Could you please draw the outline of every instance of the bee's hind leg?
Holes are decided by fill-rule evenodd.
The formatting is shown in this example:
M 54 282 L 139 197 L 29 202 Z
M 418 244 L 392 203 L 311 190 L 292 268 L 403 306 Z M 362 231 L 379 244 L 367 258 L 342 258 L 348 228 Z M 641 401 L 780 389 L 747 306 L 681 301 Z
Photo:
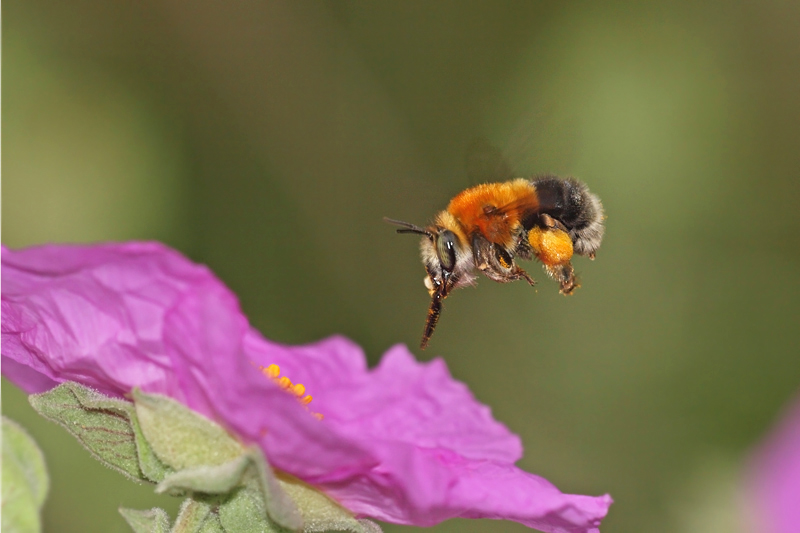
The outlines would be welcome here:
M 535 226 L 528 232 L 528 240 L 534 255 L 542 262 L 548 275 L 559 283 L 561 294 L 570 295 L 579 285 L 570 261 L 573 254 L 573 244 L 568 233 L 559 227 L 557 221 L 548 217 L 545 222 L 553 222 L 545 227 Z
M 549 276 L 559 283 L 560 287 L 560 293 L 566 295 L 571 295 L 576 288 L 580 287 L 572 266 L 570 262 L 556 265 L 544 265 L 544 267 Z

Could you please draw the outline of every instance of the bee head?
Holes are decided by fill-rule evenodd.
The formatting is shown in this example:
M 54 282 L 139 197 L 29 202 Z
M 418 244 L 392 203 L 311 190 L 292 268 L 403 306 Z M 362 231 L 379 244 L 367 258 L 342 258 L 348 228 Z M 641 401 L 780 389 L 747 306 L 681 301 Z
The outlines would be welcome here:
M 431 295 L 438 291 L 444 297 L 454 288 L 469 284 L 475 279 L 472 273 L 474 265 L 471 251 L 464 235 L 454 218 L 444 210 L 437 218 L 437 224 L 424 228 L 410 223 L 384 218 L 386 222 L 402 227 L 396 233 L 411 233 L 423 235 L 420 246 L 422 260 L 428 274 L 424 280 L 425 285 Z
M 420 247 L 422 259 L 427 273 L 424 283 L 431 297 L 431 303 L 421 346 L 424 349 L 437 323 L 442 303 L 451 290 L 471 283 L 474 279 L 474 263 L 472 253 L 462 231 L 453 217 L 445 211 L 438 216 L 435 225 L 424 228 L 409 223 L 388 219 L 384 219 L 390 223 L 401 226 L 397 233 L 413 233 L 422 235 Z
M 448 211 L 444 211 L 437 216 L 435 224 L 426 228 L 426 233 L 420 244 L 421 257 L 427 273 L 424 283 L 430 294 L 441 293 L 442 297 L 446 297 L 451 290 L 471 283 L 474 279 L 473 271 L 474 267 L 473 255 L 468 242 L 461 228 L 453 216 Z

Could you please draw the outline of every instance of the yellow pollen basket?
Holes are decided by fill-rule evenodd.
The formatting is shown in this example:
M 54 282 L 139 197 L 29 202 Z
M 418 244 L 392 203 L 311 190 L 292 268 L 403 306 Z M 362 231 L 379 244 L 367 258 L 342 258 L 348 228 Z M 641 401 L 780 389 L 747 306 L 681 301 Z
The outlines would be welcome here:
M 569 234 L 557 228 L 539 228 L 535 226 L 528 232 L 528 239 L 534 253 L 543 264 L 551 266 L 564 264 L 569 262 L 574 252 L 572 241 Z
M 287 392 L 297 397 L 299 402 L 306 407 L 313 399 L 311 395 L 305 395 L 306 387 L 301 384 L 295 384 L 286 376 L 280 377 L 280 367 L 274 363 L 266 367 L 262 366 L 257 366 L 263 375 L 269 378 Z M 311 412 L 311 414 L 321 420 L 324 416 L 320 414 Z

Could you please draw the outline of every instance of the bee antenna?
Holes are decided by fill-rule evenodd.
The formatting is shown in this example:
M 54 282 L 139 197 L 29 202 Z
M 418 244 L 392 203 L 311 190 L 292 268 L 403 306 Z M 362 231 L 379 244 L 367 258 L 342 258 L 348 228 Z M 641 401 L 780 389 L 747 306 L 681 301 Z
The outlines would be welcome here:
M 412 233 L 417 234 L 424 235 L 430 238 L 434 238 L 430 231 L 416 225 L 407 222 L 391 219 L 387 217 L 384 217 L 383 220 L 388 223 L 400 226 L 402 226 L 402 229 L 396 229 L 397 233 Z

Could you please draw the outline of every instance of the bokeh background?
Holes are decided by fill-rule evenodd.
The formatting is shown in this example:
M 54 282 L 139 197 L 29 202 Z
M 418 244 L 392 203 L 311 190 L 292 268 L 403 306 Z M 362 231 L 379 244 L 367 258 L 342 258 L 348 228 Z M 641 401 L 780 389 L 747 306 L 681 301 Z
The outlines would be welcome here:
M 271 339 L 298 344 L 341 332 L 363 345 L 373 365 L 392 343 L 408 343 L 423 361 L 438 356 L 524 441 L 526 453 L 519 466 L 545 476 L 566 492 L 614 495 L 603 532 L 744 532 L 746 508 L 740 481 L 746 458 L 800 386 L 800 246 L 800 3 L 784 1 L 695 2 L 235 2 L 6 0 L 3 4 L 2 171 L 2 241 L 11 248 L 46 242 L 159 239 L 209 266 L 237 293 L 253 324 Z M 502 148 L 520 175 L 545 172 L 579 176 L 602 198 L 607 211 L 607 236 L 595 262 L 576 260 L 584 287 L 565 299 L 535 264 L 528 269 L 541 283 L 501 285 L 485 280 L 450 297 L 428 351 L 417 350 L 428 302 L 415 238 L 395 235 L 383 215 L 424 224 L 471 180 L 465 153 L 477 138 Z M 176 509 L 177 501 L 132 484 L 96 463 L 63 431 L 33 414 L 20 390 L 3 382 L 3 411 L 26 425 L 45 450 L 53 480 L 45 517 L 47 532 L 128 531 L 116 507 Z M 506 522 L 455 520 L 434 531 L 524 531 L 522 526 Z M 387 526 L 388 533 L 414 529 Z

